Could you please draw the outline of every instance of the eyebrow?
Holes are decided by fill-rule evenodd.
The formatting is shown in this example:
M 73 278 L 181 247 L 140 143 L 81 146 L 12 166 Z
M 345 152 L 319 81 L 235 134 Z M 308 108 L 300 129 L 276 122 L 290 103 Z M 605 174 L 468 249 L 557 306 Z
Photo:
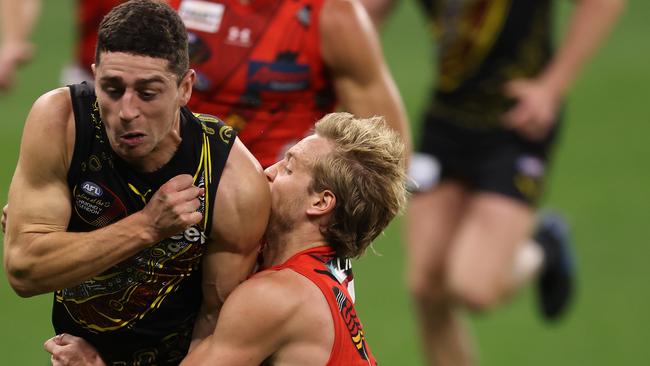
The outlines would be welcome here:
M 153 77 L 142 79 L 137 79 L 135 83 L 136 87 L 146 86 L 152 83 L 165 83 L 165 81 L 162 77 L 158 76 L 153 76 Z M 117 83 L 122 83 L 123 79 L 118 76 L 105 76 L 100 78 L 100 82 Z

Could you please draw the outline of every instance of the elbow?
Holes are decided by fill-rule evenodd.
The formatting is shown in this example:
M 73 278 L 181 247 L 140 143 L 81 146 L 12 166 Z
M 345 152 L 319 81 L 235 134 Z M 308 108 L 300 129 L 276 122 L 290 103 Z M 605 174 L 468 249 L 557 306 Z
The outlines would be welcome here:
M 9 284 L 17 295 L 24 298 L 35 296 L 46 292 L 38 284 L 42 281 L 38 281 L 34 276 L 34 272 L 29 265 L 17 264 L 7 258 L 5 262 L 5 268 Z
M 12 288 L 17 295 L 24 298 L 32 297 L 41 294 L 45 292 L 39 290 L 36 286 L 33 285 L 33 282 L 23 277 L 19 274 L 8 272 L 8 277 L 9 283 Z

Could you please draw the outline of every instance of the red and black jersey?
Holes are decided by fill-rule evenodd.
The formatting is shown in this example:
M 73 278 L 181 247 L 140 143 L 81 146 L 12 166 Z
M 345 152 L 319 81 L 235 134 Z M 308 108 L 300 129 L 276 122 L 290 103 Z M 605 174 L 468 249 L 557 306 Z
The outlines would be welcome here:
M 99 25 L 104 16 L 114 7 L 126 1 L 127 0 L 78 0 L 77 15 L 78 39 L 76 53 L 77 61 L 78 65 L 85 69 L 92 75 L 91 66 L 95 59 L 95 52 Z
M 265 270 L 276 271 L 284 269 L 289 269 L 307 278 L 319 288 L 328 302 L 334 325 L 334 342 L 327 365 L 332 366 L 338 365 L 355 366 L 376 366 L 377 363 L 366 342 L 364 332 L 360 321 L 355 311 L 353 298 L 349 292 L 348 287 L 351 276 L 346 267 L 341 269 L 341 263 L 345 262 L 336 257 L 334 249 L 328 246 L 321 246 L 305 250 L 293 256 L 281 265 L 271 267 Z
M 246 5 L 238 0 L 208 1 L 190 0 L 172 0 L 171 5 L 178 10 L 189 32 L 190 62 L 197 73 L 197 79 L 189 106 L 193 110 L 218 116 L 239 131 L 239 137 L 264 167 L 271 165 L 283 155 L 285 150 L 308 134 L 316 121 L 325 114 L 334 110 L 335 102 L 333 90 L 320 54 L 319 17 L 324 0 L 255 0 Z

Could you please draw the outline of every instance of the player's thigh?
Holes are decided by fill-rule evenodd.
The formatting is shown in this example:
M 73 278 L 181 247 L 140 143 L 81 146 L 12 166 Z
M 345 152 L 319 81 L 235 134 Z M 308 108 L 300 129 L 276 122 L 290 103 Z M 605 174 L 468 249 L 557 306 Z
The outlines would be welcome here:
M 530 234 L 534 221 L 534 212 L 532 207 L 523 201 L 497 193 L 477 192 L 468 204 L 449 254 L 448 285 L 454 294 L 468 304 L 481 308 L 489 307 L 496 304 L 508 293 L 515 252 Z
M 445 180 L 433 189 L 415 194 L 411 198 L 407 213 L 406 228 L 407 262 L 407 279 L 410 290 L 416 294 L 423 292 L 432 291 L 441 276 L 444 265 L 444 260 L 447 256 L 448 249 L 462 216 L 468 192 L 462 185 L 456 182 Z

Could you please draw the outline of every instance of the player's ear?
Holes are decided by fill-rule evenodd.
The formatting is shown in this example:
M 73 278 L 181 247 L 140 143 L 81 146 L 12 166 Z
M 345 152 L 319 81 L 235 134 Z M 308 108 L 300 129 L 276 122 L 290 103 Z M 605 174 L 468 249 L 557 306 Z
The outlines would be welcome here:
M 324 191 L 312 194 L 310 197 L 310 205 L 307 210 L 308 215 L 318 216 L 322 216 L 331 213 L 334 209 L 336 205 L 336 197 L 332 191 L 328 190 L 324 190 Z
M 192 91 L 193 86 L 196 78 L 196 72 L 192 69 L 188 69 L 185 74 L 182 78 L 179 84 L 180 102 L 182 106 L 186 105 L 191 97 Z
M 91 68 L 93 75 L 94 78 L 96 75 L 96 65 L 94 62 L 92 65 L 91 63 Z

